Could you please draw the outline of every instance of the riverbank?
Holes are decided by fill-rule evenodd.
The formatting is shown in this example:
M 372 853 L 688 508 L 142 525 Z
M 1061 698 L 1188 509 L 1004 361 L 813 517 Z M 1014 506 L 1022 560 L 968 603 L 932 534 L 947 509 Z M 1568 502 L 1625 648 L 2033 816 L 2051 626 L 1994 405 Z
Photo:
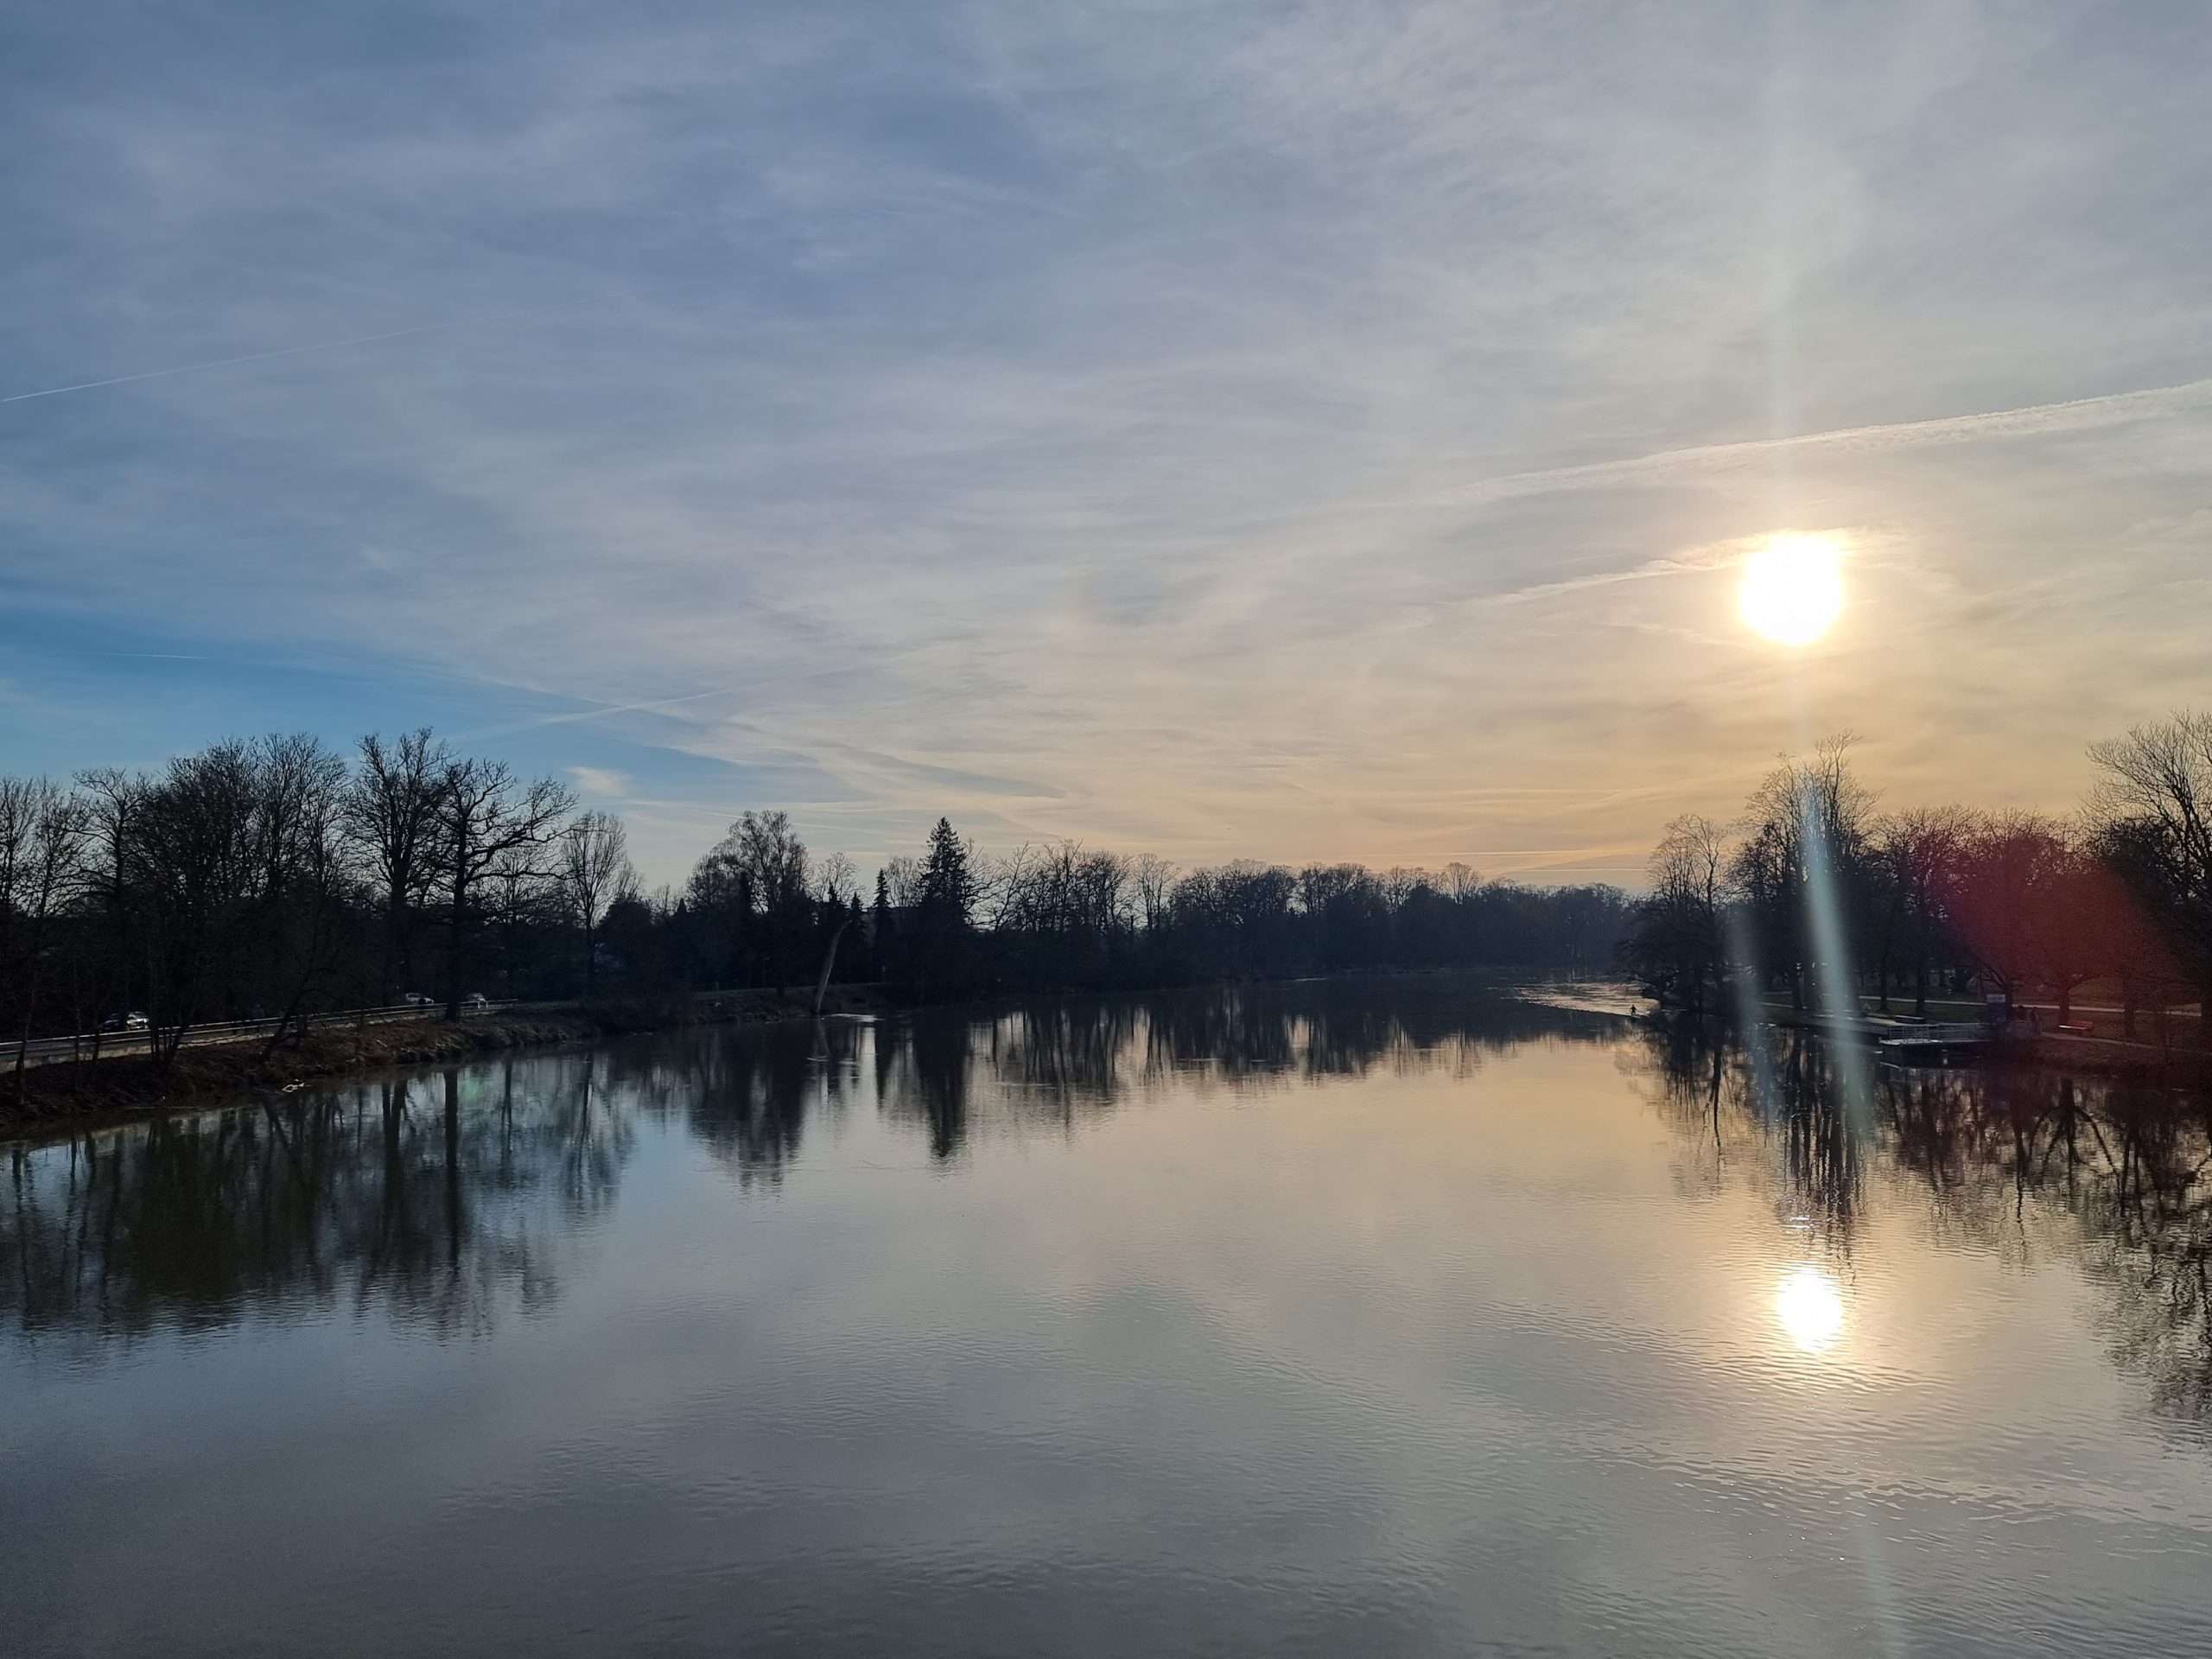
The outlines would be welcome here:
M 2046 1030 L 2037 1035 L 1994 1046 L 1974 1065 L 2036 1067 L 2113 1080 L 2200 1087 L 2212 1085 L 2212 1053 L 2202 1049 L 2158 1044 L 2113 1035 L 2062 1033 Z M 1760 1007 L 1760 1023 L 1779 1029 L 1802 1029 L 1824 1036 L 1834 1034 L 1828 1019 L 1815 1009 L 1793 1009 L 1770 1002 Z M 1666 1019 L 1706 1019 L 1734 1027 L 1738 1022 L 1729 1012 L 1712 1009 L 1702 1014 L 1654 1001 L 1654 1012 Z M 1887 1033 L 1910 1038 L 1916 1027 L 1900 1023 Z
M 812 990 L 809 988 L 739 990 L 696 998 L 599 1003 L 545 1011 L 344 1027 L 319 1027 L 269 1053 L 261 1041 L 181 1048 L 165 1067 L 143 1053 L 107 1057 L 79 1065 L 60 1062 L 26 1071 L 19 1099 L 13 1078 L 0 1078 L 0 1137 L 30 1134 L 83 1122 L 114 1121 L 212 1105 L 229 1097 L 392 1067 L 456 1062 L 508 1050 L 560 1045 L 697 1025 L 751 1024 L 812 1017 Z M 872 986 L 831 986 L 825 1000 L 825 1014 L 887 1013 L 904 1005 Z

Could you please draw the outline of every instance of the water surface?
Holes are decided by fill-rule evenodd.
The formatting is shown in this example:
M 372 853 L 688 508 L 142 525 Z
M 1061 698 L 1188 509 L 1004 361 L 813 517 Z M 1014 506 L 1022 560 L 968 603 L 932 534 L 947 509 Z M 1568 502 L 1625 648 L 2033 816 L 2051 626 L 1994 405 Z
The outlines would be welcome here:
M 1297 986 L 662 1038 L 380 1078 L 15 1153 L 0 1200 L 0 1624 L 11 1653 L 454 1653 L 2052 1655 L 2212 1653 L 2212 1349 L 2203 1102 L 2033 1074 L 1883 1073 L 1853 1100 L 1813 1044 L 1746 1055 L 1445 979 Z

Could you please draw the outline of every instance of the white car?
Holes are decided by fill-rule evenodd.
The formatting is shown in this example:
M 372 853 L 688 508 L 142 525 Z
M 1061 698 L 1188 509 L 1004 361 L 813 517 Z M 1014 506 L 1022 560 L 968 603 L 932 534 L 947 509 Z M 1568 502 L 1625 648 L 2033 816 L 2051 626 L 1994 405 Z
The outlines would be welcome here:
M 416 991 L 404 992 L 399 1000 L 405 1006 L 411 1007 L 429 1007 L 437 1006 L 437 1000 L 429 995 Z
M 135 1011 L 111 1015 L 100 1024 L 101 1033 L 137 1033 L 149 1030 L 149 1022 L 148 1016 L 143 1013 Z

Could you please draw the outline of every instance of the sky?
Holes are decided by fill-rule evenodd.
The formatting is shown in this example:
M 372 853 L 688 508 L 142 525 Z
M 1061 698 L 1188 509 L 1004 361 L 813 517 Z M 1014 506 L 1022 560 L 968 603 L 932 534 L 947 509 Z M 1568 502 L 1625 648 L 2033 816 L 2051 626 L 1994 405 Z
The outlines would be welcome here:
M 675 880 L 741 809 L 785 808 L 812 846 L 870 863 L 918 846 L 940 812 L 989 848 L 1060 837 L 1198 864 L 1236 857 L 1442 865 L 1540 881 L 1633 880 L 1667 818 L 1732 812 L 1777 753 L 1845 728 L 1885 802 L 2071 807 L 2090 779 L 2087 743 L 2212 695 L 2211 10 L 2195 3 L 1001 3 L 79 4 L 15 3 L 0 40 L 0 772 L 148 766 L 225 734 L 311 728 L 335 742 L 425 723 L 624 813 L 649 880 Z M 1734 611 L 1739 562 L 1778 531 L 1828 536 L 1844 550 L 1845 611 L 1821 642 L 1791 652 L 1746 632 Z

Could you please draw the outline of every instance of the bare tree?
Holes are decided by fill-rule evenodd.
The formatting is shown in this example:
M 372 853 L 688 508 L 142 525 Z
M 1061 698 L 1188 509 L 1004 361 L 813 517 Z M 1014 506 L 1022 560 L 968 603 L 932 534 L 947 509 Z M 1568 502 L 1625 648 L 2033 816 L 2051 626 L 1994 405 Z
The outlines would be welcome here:
M 822 861 L 815 874 L 813 883 L 817 897 L 821 903 L 841 911 L 849 910 L 856 899 L 859 893 L 857 875 L 851 861 L 842 852 L 834 852 Z
M 382 1001 L 396 995 L 395 969 L 411 968 L 414 912 L 427 901 L 438 864 L 442 796 L 454 763 L 449 751 L 425 728 L 403 734 L 390 745 L 374 733 L 360 740 L 360 767 L 342 803 L 342 822 L 379 894 L 384 915 L 381 970 L 374 1000 Z
M 2135 726 L 2124 737 L 2094 745 L 2088 752 L 2102 774 L 2089 802 L 2088 815 L 2100 839 L 2126 849 L 2126 871 L 2153 912 L 2163 917 L 2198 988 L 2205 1030 L 2212 1031 L 2212 711 L 2178 710 L 2166 720 Z
M 534 927 L 564 928 L 569 918 L 561 868 L 562 841 L 558 836 L 546 845 L 518 845 L 500 854 L 479 885 L 484 897 L 477 908 L 496 925 L 502 976 L 510 976 L 526 949 L 525 941 Z
M 39 997 L 45 976 L 48 926 L 74 890 L 83 870 L 92 822 L 87 804 L 71 791 L 43 779 L 30 780 L 0 779 L 0 969 L 9 966 L 10 947 L 20 939 L 20 966 L 14 969 L 22 1001 L 21 1041 L 26 1045 L 35 1032 Z M 25 1048 L 19 1043 L 15 1058 L 15 1086 L 19 1103 L 22 1096 Z
M 162 1065 L 170 1061 L 207 1001 L 237 1002 L 238 988 L 231 977 L 241 957 L 235 946 L 256 909 L 259 866 L 255 842 L 260 783 L 253 754 L 245 743 L 226 741 L 195 755 L 177 758 L 146 791 L 133 816 L 133 832 L 126 841 L 126 870 L 146 949 L 153 1048 Z
M 1046 876 L 1045 866 L 1049 855 L 1027 842 L 1010 853 L 1002 855 L 978 855 L 971 860 L 973 903 L 979 923 L 988 931 L 1009 931 L 1033 924 Z
M 1929 981 L 1938 940 L 1948 919 L 1949 900 L 1955 893 L 1964 852 L 1977 830 L 1975 815 L 1958 805 L 1910 809 L 1886 820 L 1877 832 L 1876 842 L 1903 925 L 1913 942 L 1915 1014 L 1926 1018 Z
M 815 903 L 810 888 L 809 852 L 785 811 L 747 811 L 731 824 L 727 834 L 695 867 L 689 889 L 693 901 L 717 935 L 712 951 L 744 971 L 766 971 L 779 985 L 811 968 Z
M 888 904 L 893 910 L 912 912 L 921 904 L 924 889 L 925 869 L 921 859 L 912 855 L 899 855 L 888 858 L 882 868 Z
M 2048 928 L 2051 894 L 2063 880 L 2069 851 L 2056 823 L 2039 813 L 2013 811 L 1983 818 L 1962 849 L 1950 906 L 1960 937 L 1976 961 L 1982 979 L 2011 996 L 2020 997 L 2044 980 L 2045 952 L 2043 936 Z
M 1138 855 L 1130 867 L 1130 879 L 1135 891 L 1141 922 L 1147 933 L 1164 925 L 1168 914 L 1169 898 L 1178 875 L 1174 864 L 1155 855 L 1147 853 Z
M 298 1019 L 317 981 L 332 969 L 348 882 L 339 824 L 347 783 L 346 762 L 310 734 L 267 736 L 254 750 L 258 786 L 254 835 L 263 920 L 264 970 L 282 1005 L 276 1027 L 268 1040 L 270 1052 Z
M 31 855 L 38 804 L 41 793 L 53 786 L 46 781 L 0 777 L 0 967 L 9 963 L 16 931 L 22 873 Z
M 75 780 L 89 810 L 91 843 L 87 885 L 93 922 L 95 950 L 91 966 L 95 994 L 126 994 L 131 973 L 129 937 L 132 930 L 128 863 L 129 848 L 149 785 L 144 779 L 111 767 L 81 771 Z M 93 1050 L 96 1058 L 101 1038 L 95 1033 Z
M 436 792 L 435 870 L 448 917 L 446 1015 L 449 1020 L 460 1019 L 467 938 L 476 888 L 487 874 L 518 855 L 540 853 L 554 841 L 574 803 L 570 791 L 550 779 L 521 781 L 505 763 L 474 759 L 449 761 L 442 772 Z
M 1815 952 L 1808 906 L 1821 884 L 1826 884 L 1841 918 L 1853 920 L 1864 908 L 1864 876 L 1876 797 L 1850 771 L 1847 756 L 1856 740 L 1847 733 L 1824 739 L 1807 757 L 1786 758 L 1764 779 L 1748 804 L 1731 871 L 1764 955 L 1764 971 L 1787 975 L 1794 1007 L 1803 1007 L 1806 969 L 1813 965 Z M 1837 963 L 1827 966 L 1841 976 L 1851 964 Z
M 702 871 L 712 867 L 721 873 L 721 880 L 741 884 L 756 908 L 769 914 L 793 906 L 809 897 L 809 854 L 785 811 L 746 811 L 730 826 L 728 834 L 701 861 Z
M 2111 884 L 2110 910 L 2102 927 L 2121 999 L 2124 1035 L 2138 1035 L 2138 1014 L 2146 1005 L 2154 1010 L 2162 1042 L 2168 1032 L 2166 1009 L 2172 1004 L 2198 996 L 2202 981 L 2183 967 L 2177 948 L 2186 949 L 2161 897 L 2167 888 L 2164 835 L 2155 824 L 2131 817 L 2103 823 L 2093 811 L 2085 823 L 2088 843 Z
M 1402 908 L 1415 893 L 1425 887 L 1434 888 L 1434 879 L 1427 870 L 1416 867 L 1393 866 L 1378 878 L 1379 889 L 1386 901 L 1394 910 Z
M 1638 906 L 1624 949 L 1630 961 L 1662 998 L 1678 999 L 1693 1012 L 1704 1012 L 1707 983 L 1719 991 L 1726 963 L 1725 911 L 1733 896 L 1728 874 L 1732 853 L 1725 830 L 1705 817 L 1688 814 L 1671 822 L 1648 865 L 1652 890 Z
M 983 886 L 990 901 L 985 919 L 988 929 L 1054 938 L 1063 957 L 1072 950 L 1094 950 L 1135 925 L 1129 902 L 1130 874 L 1128 861 L 1111 853 L 1085 851 L 1077 842 L 1065 841 L 1043 848 L 1026 845 L 1010 859 L 1000 861 Z
M 626 828 L 618 817 L 594 810 L 577 817 L 563 836 L 560 851 L 560 878 L 567 904 L 582 934 L 587 995 L 594 989 L 599 930 L 611 906 L 636 890 L 637 876 L 627 853 Z

